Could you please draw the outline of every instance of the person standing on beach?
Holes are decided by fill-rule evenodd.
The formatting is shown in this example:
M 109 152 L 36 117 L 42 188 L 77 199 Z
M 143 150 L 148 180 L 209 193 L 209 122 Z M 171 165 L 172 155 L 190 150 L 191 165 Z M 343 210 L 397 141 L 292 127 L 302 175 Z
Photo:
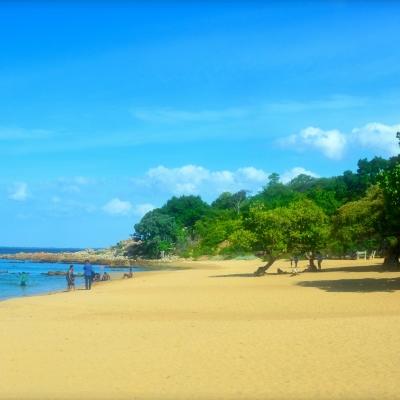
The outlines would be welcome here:
M 71 264 L 66 274 L 67 286 L 68 291 L 70 291 L 72 289 L 76 290 L 75 289 L 75 281 L 74 268 Z
M 291 259 L 292 273 L 293 275 L 297 275 L 298 273 L 298 263 L 299 259 L 297 255 L 296 254 L 293 258 L 293 264 Z
M 93 268 L 89 261 L 90 260 L 86 260 L 83 269 L 84 269 L 84 273 L 85 285 L 86 290 L 91 290 L 91 288 L 93 277 L 93 272 L 94 274 Z
M 318 270 L 320 270 L 321 272 L 322 266 L 323 257 L 321 253 L 318 253 L 317 258 L 317 260 Z

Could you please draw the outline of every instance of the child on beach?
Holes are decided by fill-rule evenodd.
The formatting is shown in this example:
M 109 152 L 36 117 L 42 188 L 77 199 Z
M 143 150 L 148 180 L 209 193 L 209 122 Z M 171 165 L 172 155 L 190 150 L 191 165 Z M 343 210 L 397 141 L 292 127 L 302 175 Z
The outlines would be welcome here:
M 20 286 L 23 287 L 27 286 L 28 277 L 26 273 L 24 272 L 22 272 L 20 278 Z
M 67 286 L 68 291 L 70 291 L 72 289 L 76 290 L 75 289 L 75 281 L 74 268 L 71 264 L 66 274 Z

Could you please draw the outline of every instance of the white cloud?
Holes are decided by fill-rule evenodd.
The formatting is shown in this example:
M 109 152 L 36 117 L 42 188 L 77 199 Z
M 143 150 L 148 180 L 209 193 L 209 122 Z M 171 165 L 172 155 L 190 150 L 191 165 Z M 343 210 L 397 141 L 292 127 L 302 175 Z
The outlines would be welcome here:
M 120 216 L 135 215 L 141 217 L 150 211 L 157 207 L 152 204 L 148 203 L 144 203 L 134 206 L 131 202 L 122 200 L 118 198 L 114 198 L 111 200 L 102 207 L 102 210 L 108 214 L 115 216 Z
M 345 151 L 347 140 L 346 135 L 337 130 L 324 130 L 314 127 L 308 127 L 302 130 L 301 130 L 299 134 L 291 138 L 295 143 L 321 151 L 326 157 L 333 159 L 340 159 Z
M 399 151 L 398 141 L 395 134 L 400 131 L 400 124 L 388 125 L 376 122 L 366 124 L 360 128 L 355 128 L 349 133 L 343 133 L 336 129 L 330 130 L 324 130 L 317 127 L 308 127 L 302 130 L 298 134 L 294 134 L 279 140 L 278 143 L 285 147 L 292 148 L 302 151 L 309 149 L 321 151 L 326 157 L 333 159 L 341 159 L 348 147 L 352 146 L 353 150 L 362 149 L 370 149 L 374 150 L 375 155 L 392 156 L 397 155 Z
M 267 181 L 268 173 L 260 169 L 253 167 L 244 167 L 233 171 L 223 170 L 211 171 L 201 166 L 191 165 L 187 165 L 177 168 L 168 168 L 164 166 L 159 166 L 148 171 L 145 178 L 145 184 L 178 195 L 186 195 L 193 194 L 212 195 L 226 191 L 235 191 L 243 189 L 254 191 L 260 189 Z
M 281 181 L 284 183 L 288 183 L 289 182 L 294 178 L 302 174 L 317 178 L 319 175 L 302 167 L 295 167 L 290 170 L 283 173 L 281 177 Z
M 210 171 L 200 166 L 191 165 L 187 165 L 179 168 L 167 168 L 163 166 L 152 168 L 146 174 L 147 181 L 151 184 L 158 184 L 170 189 L 171 192 L 177 194 L 193 194 L 198 192 L 198 187 L 205 181 L 210 179 Z
M 121 200 L 118 198 L 114 198 L 104 205 L 102 209 L 107 213 L 111 215 L 127 215 L 131 213 L 132 209 L 132 205 L 129 201 L 125 201 Z
M 9 198 L 16 201 L 25 201 L 28 197 L 28 185 L 24 182 L 16 182 L 18 183 L 14 183 L 13 187 L 10 189 Z
M 265 183 L 268 179 L 268 174 L 264 171 L 260 169 L 257 169 L 253 167 L 243 167 L 245 168 L 240 168 L 237 170 L 237 174 L 243 178 L 245 180 L 247 180 L 255 182 Z
M 386 125 L 381 123 L 373 122 L 374 123 L 369 123 L 360 128 L 355 128 L 352 132 L 354 141 L 361 146 L 366 148 L 379 149 L 386 155 L 393 156 L 399 154 L 399 148 L 398 141 L 395 134 L 400 131 L 400 124 L 394 125 Z

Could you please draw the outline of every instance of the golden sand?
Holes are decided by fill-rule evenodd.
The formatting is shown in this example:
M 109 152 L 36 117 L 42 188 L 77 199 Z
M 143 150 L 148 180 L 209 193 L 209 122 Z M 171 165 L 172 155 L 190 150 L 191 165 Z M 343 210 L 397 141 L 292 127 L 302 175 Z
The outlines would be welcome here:
M 0 303 L 0 399 L 172 399 L 400 399 L 400 273 L 382 273 L 375 265 L 382 260 L 368 261 L 324 261 L 325 272 L 300 274 L 296 276 L 273 274 L 258 278 L 248 276 L 261 262 L 250 261 L 192 262 L 190 270 L 140 273 L 132 280 L 109 282 L 95 286 L 92 291 L 78 290 L 74 292 L 9 300 Z M 288 270 L 288 261 L 280 261 L 271 272 L 278 267 Z

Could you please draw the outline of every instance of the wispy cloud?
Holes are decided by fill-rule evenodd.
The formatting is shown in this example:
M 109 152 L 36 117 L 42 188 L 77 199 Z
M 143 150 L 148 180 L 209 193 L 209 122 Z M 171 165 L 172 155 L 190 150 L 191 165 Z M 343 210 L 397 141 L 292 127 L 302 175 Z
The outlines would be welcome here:
M 365 106 L 369 101 L 369 99 L 365 97 L 352 96 L 348 95 L 334 95 L 324 99 L 322 99 L 303 101 L 290 100 L 266 104 L 264 108 L 266 112 L 275 113 L 297 113 L 306 111 L 321 110 L 339 110 L 356 108 Z
M 83 186 L 84 187 L 95 183 L 95 180 L 93 179 L 82 176 L 75 176 L 77 177 L 72 177 L 64 178 L 66 177 L 61 177 L 56 180 L 55 184 L 59 189 L 60 191 L 68 193 L 77 193 L 81 192 Z
M 25 201 L 28 197 L 28 187 L 27 183 L 23 182 L 15 182 L 9 191 L 9 199 L 11 199 L 17 201 Z
M 244 107 L 231 108 L 216 110 L 187 110 L 168 108 L 142 108 L 138 107 L 131 110 L 133 117 L 139 120 L 147 122 L 168 123 L 193 122 L 211 122 L 226 119 L 236 119 L 245 117 L 249 114 L 250 110 Z
M 6 141 L 10 142 L 13 141 L 32 140 L 36 141 L 37 140 L 41 140 L 50 138 L 52 134 L 50 131 L 42 129 L 30 129 L 32 130 L 22 128 L 18 128 L 14 127 L 10 128 L 4 127 L 0 127 L 0 141 Z
M 195 110 L 182 109 L 170 107 L 135 107 L 130 110 L 132 116 L 136 119 L 144 122 L 157 123 L 165 123 L 169 124 L 193 122 L 204 122 L 204 123 L 235 119 L 262 118 L 275 113 L 289 114 L 315 110 L 338 110 L 347 109 L 365 106 L 368 102 L 368 98 L 345 95 L 334 95 L 325 99 L 309 100 L 292 100 L 292 99 L 275 102 L 265 102 L 258 105 L 242 105 L 234 107 L 221 109 L 199 109 Z

